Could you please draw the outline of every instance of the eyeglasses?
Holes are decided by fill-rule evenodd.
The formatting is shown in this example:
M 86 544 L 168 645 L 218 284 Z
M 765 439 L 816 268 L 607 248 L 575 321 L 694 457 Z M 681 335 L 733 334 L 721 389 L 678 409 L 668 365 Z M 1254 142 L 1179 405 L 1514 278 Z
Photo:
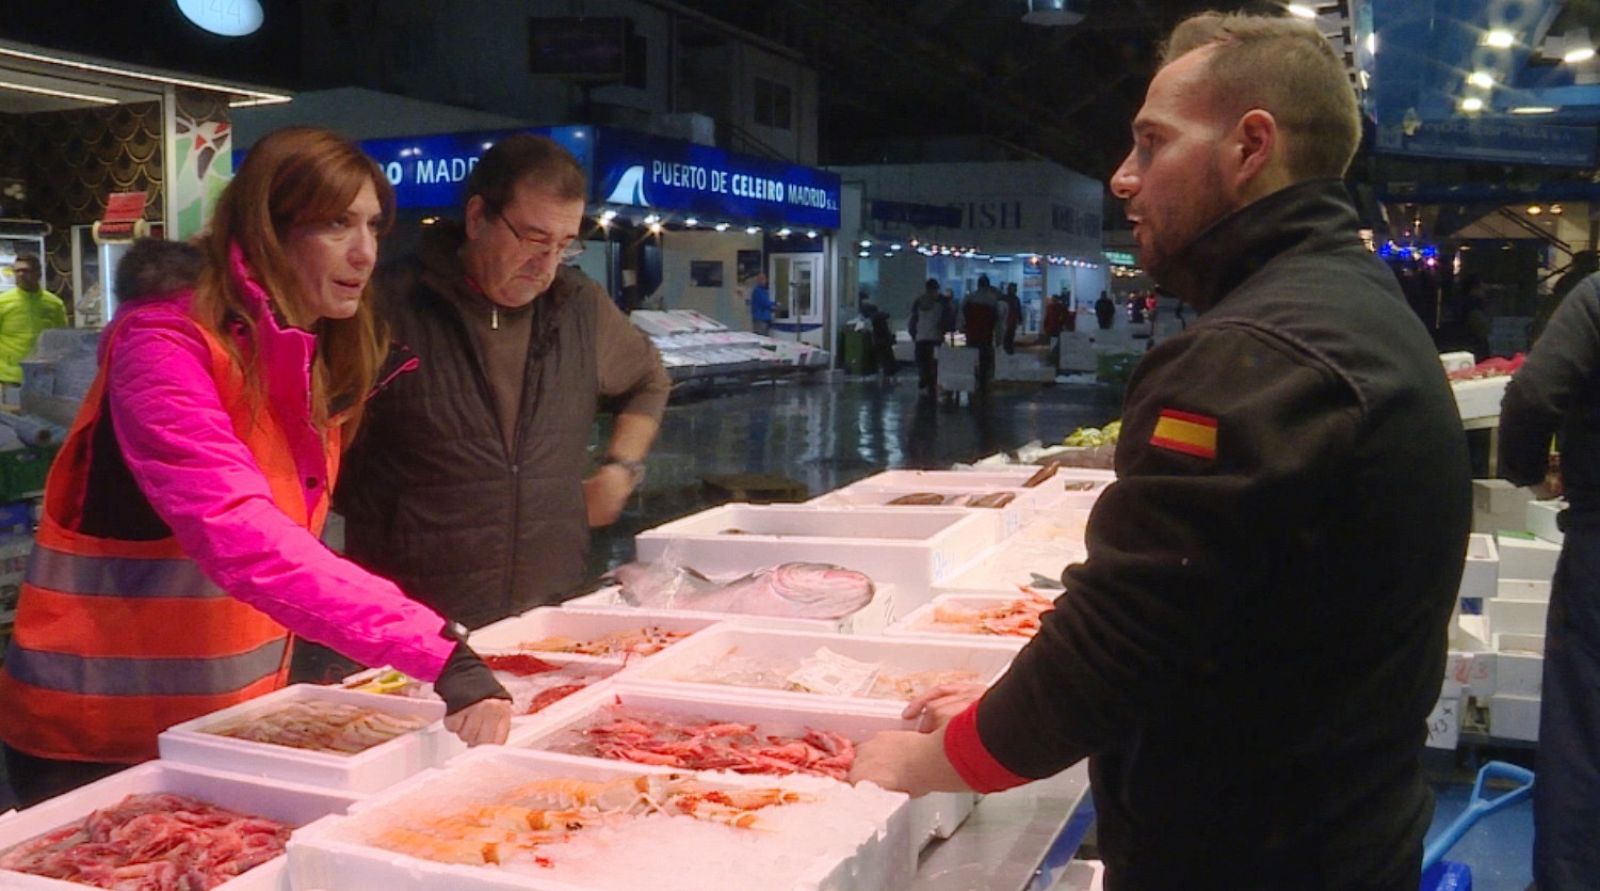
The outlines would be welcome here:
M 586 251 L 586 245 L 580 241 L 574 241 L 563 247 L 553 243 L 523 235 L 502 212 L 495 211 L 495 215 L 501 220 L 523 248 L 535 256 L 542 257 L 557 256 L 560 263 L 569 263 L 580 257 Z

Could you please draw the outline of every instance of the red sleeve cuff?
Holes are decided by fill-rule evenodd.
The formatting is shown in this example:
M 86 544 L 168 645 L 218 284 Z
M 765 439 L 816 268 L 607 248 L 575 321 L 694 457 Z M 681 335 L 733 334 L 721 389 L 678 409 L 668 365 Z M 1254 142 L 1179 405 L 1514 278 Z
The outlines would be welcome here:
M 951 720 L 945 729 L 943 741 L 946 756 L 960 777 L 974 790 L 981 793 L 996 792 L 1022 785 L 1032 781 L 1010 771 L 992 756 L 984 745 L 978 730 L 977 717 L 979 702 L 975 703 Z

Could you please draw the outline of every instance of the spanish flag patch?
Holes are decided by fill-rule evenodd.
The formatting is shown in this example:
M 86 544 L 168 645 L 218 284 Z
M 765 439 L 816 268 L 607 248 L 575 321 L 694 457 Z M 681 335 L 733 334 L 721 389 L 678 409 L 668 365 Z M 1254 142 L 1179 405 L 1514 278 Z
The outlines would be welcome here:
M 1215 418 L 1172 409 L 1162 409 L 1150 441 L 1150 445 L 1206 459 L 1216 459 L 1217 422 Z

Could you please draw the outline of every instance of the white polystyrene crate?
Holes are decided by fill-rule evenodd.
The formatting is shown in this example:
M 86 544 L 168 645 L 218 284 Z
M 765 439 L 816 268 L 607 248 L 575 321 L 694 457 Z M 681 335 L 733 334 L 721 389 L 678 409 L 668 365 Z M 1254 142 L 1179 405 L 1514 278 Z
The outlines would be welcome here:
M 688 717 L 710 721 L 757 724 L 764 733 L 797 737 L 812 729 L 841 733 L 858 745 L 881 731 L 916 730 L 916 722 L 868 708 L 847 700 L 832 700 L 825 704 L 764 700 L 733 689 L 726 693 L 701 690 L 688 691 L 635 685 L 620 680 L 605 697 L 587 698 L 577 707 L 564 709 L 559 717 L 535 727 L 518 728 L 506 744 L 511 747 L 547 751 L 571 731 L 593 724 L 605 710 L 616 704 L 630 711 Z M 910 801 L 911 842 L 918 849 L 934 838 L 948 838 L 972 812 L 977 796 L 971 793 L 935 793 Z
M 385 695 L 347 690 L 336 687 L 303 684 L 290 686 L 235 706 L 175 725 L 158 736 L 159 751 L 163 759 L 340 790 L 368 793 L 380 790 L 452 756 L 457 750 L 454 736 L 443 730 L 444 705 L 440 700 Z M 205 729 L 240 716 L 268 713 L 287 704 L 307 700 L 318 700 L 366 706 L 392 715 L 427 718 L 434 723 L 361 752 L 349 755 L 310 751 L 205 733 Z
M 653 608 L 647 611 L 652 615 L 679 615 L 713 624 L 721 621 L 752 626 L 828 632 L 870 634 L 881 633 L 895 617 L 899 586 L 875 583 L 873 599 L 858 611 L 838 619 L 807 619 L 692 610 L 672 610 Z M 644 610 L 624 600 L 619 585 L 611 585 L 566 603 L 563 608 L 580 608 L 588 612 L 632 614 Z
M 961 631 L 951 626 L 938 624 L 935 620 L 936 611 L 942 606 L 980 609 L 1002 607 L 1025 596 L 1020 591 L 1013 594 L 990 592 L 954 592 L 938 595 L 933 600 L 894 623 L 884 632 L 886 636 L 957 640 L 961 641 L 978 640 L 1000 643 L 1020 648 L 1028 642 L 1028 637 L 1012 635 L 995 635 L 972 631 Z
M 1548 580 L 1514 579 L 1499 579 L 1496 590 L 1496 596 L 1516 600 L 1532 601 L 1536 600 L 1548 602 L 1551 596 L 1552 582 Z
M 1541 696 L 1544 661 L 1544 656 L 1530 653 L 1508 651 L 1496 653 L 1497 672 L 1495 694 L 1502 695 L 1537 697 Z M 1504 635 L 1496 635 L 1503 640 Z
M 1495 596 L 1499 575 L 1500 560 L 1493 536 L 1484 534 L 1470 534 L 1458 596 L 1465 598 L 1490 598 Z
M 928 671 L 973 671 L 975 683 L 990 685 L 1007 669 L 1018 651 L 1014 646 L 983 640 L 949 641 L 880 636 L 830 634 L 736 626 L 726 626 L 708 630 L 672 652 L 638 667 L 630 676 L 629 685 L 661 685 L 699 691 L 751 690 L 770 700 L 786 702 L 848 702 L 852 708 L 866 708 L 897 715 L 904 706 L 905 700 L 826 696 L 815 693 L 684 680 L 686 675 L 734 656 L 754 656 L 762 660 L 797 664 L 824 647 L 849 659 L 880 664 L 883 671 L 903 674 Z M 700 695 L 727 695 L 723 693 L 696 693 Z
M 271 781 L 158 759 L 136 766 L 0 818 L 0 851 L 84 818 L 95 810 L 118 804 L 130 794 L 177 793 L 250 816 L 261 817 L 299 827 L 331 814 L 342 814 L 359 799 L 359 795 L 276 781 Z M 216 887 L 216 891 L 289 891 L 285 857 L 278 857 L 261 864 Z M 82 891 L 82 884 L 0 870 L 0 888 L 22 891 Z
M 1439 358 L 1446 372 L 1450 373 L 1472 369 L 1476 364 L 1476 359 L 1473 353 L 1466 351 L 1456 351 L 1440 354 Z
M 715 623 L 717 618 L 661 611 L 638 610 L 625 614 L 607 610 L 592 610 L 563 606 L 559 607 L 540 607 L 475 630 L 470 635 L 471 646 L 479 652 L 522 651 L 519 645 L 550 637 L 563 637 L 586 642 L 610 634 L 654 627 L 671 632 L 693 634 Z M 597 656 L 541 651 L 526 651 L 555 664 L 593 662 L 624 664 L 636 661 L 639 657 L 626 658 L 622 655 Z
M 1539 715 L 1541 700 L 1536 697 L 1495 694 L 1489 698 L 1490 734 L 1497 738 L 1537 742 L 1539 735 Z
M 296 833 L 289 843 L 289 871 L 296 891 L 602 891 L 643 888 L 642 880 L 606 882 L 603 875 L 590 875 L 581 886 L 560 871 L 571 864 L 601 873 L 613 862 L 633 868 L 639 852 L 623 837 L 612 843 L 616 856 L 597 854 L 588 861 L 563 860 L 561 844 L 549 845 L 543 853 L 553 865 L 534 874 L 495 866 L 451 864 L 392 852 L 364 843 L 365 834 L 388 827 L 397 816 L 412 813 L 436 814 L 481 802 L 487 794 L 539 779 L 557 778 L 596 781 L 673 773 L 667 769 L 498 747 L 468 753 L 445 768 L 429 771 L 353 808 L 348 816 L 324 819 Z M 852 788 L 834 782 L 803 777 L 746 777 L 723 773 L 702 775 L 710 783 L 725 789 L 782 787 L 821 797 L 838 795 L 852 804 L 849 814 L 836 807 L 808 823 L 836 837 L 832 844 L 818 844 L 819 833 L 756 831 L 740 839 L 775 855 L 798 847 L 793 875 L 784 877 L 781 886 L 799 891 L 868 891 L 909 886 L 915 869 L 906 796 L 867 786 Z M 747 850 L 678 848 L 668 860 L 658 858 L 645 865 L 656 871 L 647 884 L 654 891 L 699 891 L 713 876 L 744 887 L 761 887 L 760 878 L 738 872 L 750 869 Z M 768 828 L 783 818 L 767 816 Z
M 1494 651 L 1518 654 L 1525 654 L 1543 656 L 1545 652 L 1545 635 L 1541 634 L 1506 633 L 1497 633 L 1493 635 Z
M 946 487 L 938 489 L 931 488 L 919 490 L 857 485 L 827 493 L 807 502 L 807 506 L 826 509 L 887 509 L 912 512 L 932 512 L 955 511 L 972 512 L 985 520 L 990 544 L 995 543 L 1015 533 L 1024 523 L 1029 513 L 1026 507 L 1043 508 L 1048 502 L 1040 498 L 1036 490 L 1008 489 L 995 489 L 982 492 L 1008 492 L 1022 496 L 1001 508 L 974 508 L 959 504 L 935 505 L 893 505 L 889 503 L 896 498 L 916 492 L 925 492 L 950 497 L 962 497 L 979 494 L 980 490 Z
M 1520 579 L 1547 580 L 1553 577 L 1557 560 L 1561 549 L 1559 545 L 1535 538 L 1501 534 L 1496 536 L 1496 545 L 1501 560 L 1499 578 L 1504 579 Z
M 1527 601 L 1498 597 L 1485 602 L 1485 609 L 1491 629 L 1500 633 L 1541 634 L 1545 633 L 1549 602 L 1533 600 Z
M 1081 562 L 1088 557 L 1080 526 L 1051 521 L 1031 524 L 1012 537 L 981 554 L 934 588 L 934 594 L 981 590 L 1006 591 L 1025 585 L 1059 585 L 1063 570 L 1070 564 Z
M 1539 539 L 1560 545 L 1565 537 L 1558 524 L 1558 516 L 1566 507 L 1566 501 L 1559 499 L 1542 501 L 1529 501 L 1526 507 L 1526 523 L 1525 528 Z
M 1468 420 L 1498 416 L 1503 395 L 1507 384 L 1510 380 L 1509 375 L 1460 381 L 1454 381 L 1450 384 L 1458 406 L 1459 416 L 1464 420 Z
M 1035 489 L 1051 503 L 1058 503 L 1069 495 L 1092 495 L 1084 506 L 1088 506 L 1104 486 L 1115 479 L 1114 471 L 1088 468 L 1059 467 L 1053 474 L 1031 487 L 1025 485 L 1043 469 L 1038 466 L 1020 465 L 1003 469 L 986 467 L 980 469 L 940 471 L 924 470 L 890 470 L 868 477 L 853 484 L 904 489 L 908 491 L 925 491 L 929 487 L 949 486 L 980 491 L 988 489 L 1025 487 Z M 1093 483 L 1094 487 L 1081 491 L 1068 492 L 1067 485 L 1081 482 Z
M 1489 514 L 1502 515 L 1522 512 L 1529 501 L 1534 500 L 1530 488 L 1516 486 L 1505 479 L 1495 479 L 1476 479 L 1472 481 L 1474 510 Z
M 1446 669 L 1444 679 L 1445 686 L 1456 685 L 1459 690 L 1476 697 L 1487 697 L 1496 691 L 1496 653 L 1482 650 L 1451 649 L 1447 653 Z
M 802 506 L 733 504 L 715 508 L 641 532 L 636 538 L 637 559 L 644 563 L 663 558 L 670 546 L 676 561 L 710 576 L 738 575 L 760 568 L 793 561 L 831 563 L 867 574 L 876 583 L 897 585 L 908 591 L 925 590 L 988 547 L 992 537 L 985 525 L 993 521 L 969 511 L 913 512 L 894 508 L 830 510 Z M 920 604 L 900 604 L 903 610 Z

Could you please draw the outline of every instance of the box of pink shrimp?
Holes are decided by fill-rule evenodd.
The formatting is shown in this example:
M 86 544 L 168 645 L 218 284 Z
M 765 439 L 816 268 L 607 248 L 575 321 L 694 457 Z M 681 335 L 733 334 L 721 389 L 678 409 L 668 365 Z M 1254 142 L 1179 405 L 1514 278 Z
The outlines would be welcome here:
M 294 829 L 331 814 L 343 814 L 360 795 L 262 779 L 160 760 L 136 766 L 0 819 L 0 887 L 17 891 L 82 891 L 86 884 L 41 876 L 73 871 L 85 876 L 116 869 L 129 881 L 139 872 L 153 881 L 148 887 L 181 887 L 175 880 L 193 870 L 205 870 L 207 860 L 216 874 L 238 874 L 212 887 L 219 891 L 290 891 L 282 834 L 263 820 Z M 108 851 L 95 833 L 115 832 L 137 818 L 152 842 L 149 853 Z M 175 820 L 163 826 L 161 814 L 194 807 L 205 808 L 209 828 L 202 832 Z M 183 832 L 186 845 L 165 845 L 152 833 Z M 175 884 L 162 885 L 156 880 L 170 874 Z M 223 808 L 233 815 L 221 815 L 212 808 Z
M 419 775 L 352 808 L 348 816 L 328 817 L 297 832 L 289 843 L 289 868 L 295 891 L 634 891 L 745 891 L 751 887 L 823 891 L 872 891 L 909 886 L 915 867 L 908 831 L 907 796 L 866 784 L 856 787 L 812 776 L 756 777 L 731 774 L 688 774 L 664 768 L 488 746 Z
M 373 793 L 441 762 L 459 751 L 441 725 L 445 707 L 441 701 L 376 694 L 300 683 L 223 710 L 175 725 L 157 737 L 162 759 L 354 793 Z
M 536 727 L 514 731 L 508 746 L 690 771 L 727 771 L 754 776 L 814 775 L 846 782 L 856 746 L 882 731 L 915 730 L 917 722 L 848 703 L 802 704 L 769 701 L 731 691 L 727 694 L 635 687 L 620 679 L 605 696 L 586 699 L 582 708 L 570 709 Z M 909 806 L 910 842 L 917 850 L 933 839 L 949 837 L 971 813 L 977 797 L 970 793 L 936 793 L 912 800 Z
M 536 608 L 472 631 L 469 642 L 479 653 L 524 652 L 554 664 L 585 663 L 631 666 L 662 651 L 719 621 L 719 616 L 637 609 L 623 611 L 551 606 Z
M 1039 614 L 1054 607 L 1049 596 L 1061 592 L 1035 593 L 1029 588 L 1007 594 L 995 591 L 975 592 L 962 591 L 939 594 L 933 600 L 904 617 L 885 630 L 884 636 L 966 641 L 977 640 L 1020 648 L 1037 632 Z

